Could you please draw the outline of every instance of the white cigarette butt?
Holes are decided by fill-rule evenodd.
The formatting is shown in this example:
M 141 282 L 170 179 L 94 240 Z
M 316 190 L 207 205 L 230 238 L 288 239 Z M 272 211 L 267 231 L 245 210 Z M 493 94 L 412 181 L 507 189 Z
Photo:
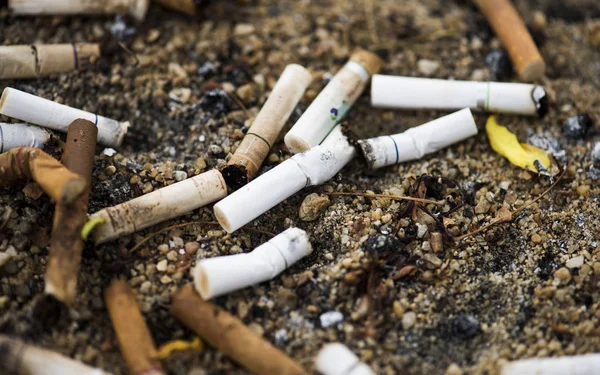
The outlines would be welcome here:
M 23 146 L 41 148 L 50 138 L 50 133 L 39 127 L 21 123 L 0 123 L 0 154 L 11 149 Z
M 315 361 L 315 365 L 318 371 L 325 375 L 376 375 L 366 364 L 360 362 L 358 357 L 347 347 L 340 343 L 331 343 L 325 345 L 319 352 Z
M 116 13 L 123 14 L 129 14 L 139 21 L 144 20 L 149 4 L 149 0 L 109 0 L 99 1 L 89 0 L 85 1 L 77 0 L 8 0 L 8 7 L 14 15 L 70 15 L 93 14 L 112 14 Z
M 554 358 L 533 358 L 511 362 L 502 367 L 501 375 L 527 375 L 531 374 L 540 375 L 595 375 L 599 373 L 600 365 L 600 354 L 589 354 L 585 355 L 569 356 Z
M 249 253 L 223 256 L 201 260 L 192 271 L 195 287 L 199 294 L 206 300 L 272 279 L 299 260 L 313 251 L 306 232 L 298 228 L 290 228 L 255 249 Z

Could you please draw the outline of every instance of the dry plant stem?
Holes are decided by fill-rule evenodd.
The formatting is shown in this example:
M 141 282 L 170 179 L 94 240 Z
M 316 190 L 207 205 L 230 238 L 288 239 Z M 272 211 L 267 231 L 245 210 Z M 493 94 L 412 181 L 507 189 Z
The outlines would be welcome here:
M 326 193 L 327 195 L 332 196 L 360 196 L 372 198 L 384 198 L 396 200 L 401 200 L 412 201 L 427 204 L 443 205 L 443 203 L 431 200 L 418 198 L 407 196 L 402 196 L 382 194 L 355 193 L 351 192 L 334 192 L 330 193 Z
M 9 151 L 0 155 L 0 187 L 7 187 L 25 181 L 33 179 L 42 189 L 47 194 L 56 202 L 64 204 L 71 204 L 86 188 L 86 181 L 76 174 L 70 171 L 51 156 L 39 149 L 30 147 L 20 147 Z
M 123 280 L 115 280 L 111 284 L 105 291 L 104 296 L 106 305 L 124 357 L 130 374 L 134 375 L 147 374 L 159 375 L 164 373 L 160 362 L 157 358 L 157 351 L 151 335 L 142 315 L 135 296 L 127 281 Z
M 153 1 L 167 8 L 172 9 L 190 16 L 194 16 L 197 14 L 195 0 L 155 0 Z
M 529 82 L 538 80 L 543 77 L 545 70 L 545 63 L 536 46 L 523 21 L 509 0 L 473 0 L 477 5 L 486 18 L 508 52 L 521 80 Z
M 299 364 L 251 330 L 235 317 L 217 306 L 203 300 L 195 291 L 191 285 L 185 285 L 173 299 L 170 312 L 185 325 L 195 332 L 208 343 L 231 358 L 252 373 L 259 375 L 298 375 L 307 373 Z
M 86 189 L 71 205 L 57 204 L 54 212 L 53 225 L 50 241 L 49 260 L 45 276 L 45 293 L 52 295 L 68 306 L 75 301 L 79 270 L 84 243 L 81 237 L 81 231 L 87 220 L 87 216 L 97 135 L 97 127 L 90 121 L 80 119 L 74 121 L 69 127 L 65 148 L 62 159 L 63 163 L 69 170 L 85 179 Z

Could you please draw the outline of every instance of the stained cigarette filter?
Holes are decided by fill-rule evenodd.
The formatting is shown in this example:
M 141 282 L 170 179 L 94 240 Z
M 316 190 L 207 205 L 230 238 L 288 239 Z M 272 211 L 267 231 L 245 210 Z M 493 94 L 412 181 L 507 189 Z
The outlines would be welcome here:
M 319 145 L 322 141 L 344 116 L 360 95 L 368 83 L 370 76 L 378 72 L 381 66 L 382 62 L 378 56 L 362 49 L 357 49 L 352 55 L 347 63 L 337 73 L 315 99 L 286 135 L 284 141 L 290 152 L 295 153 L 303 152 L 314 146 Z
M 331 132 L 323 143 L 300 154 L 295 155 L 217 203 L 214 207 L 215 216 L 223 228 L 230 233 L 238 229 L 307 186 L 319 185 L 329 180 L 337 173 L 354 157 L 356 152 L 341 131 L 341 126 L 337 125 Z
M 196 6 L 196 0 L 154 0 L 154 2 L 158 3 L 165 7 L 184 13 L 190 16 L 195 16 L 197 12 Z
M 553 358 L 532 358 L 510 362 L 504 366 L 501 371 L 501 375 L 522 375 L 526 374 L 545 375 L 597 375 L 600 368 L 600 354 L 588 354 L 584 355 L 568 356 Z
M 315 361 L 315 365 L 318 371 L 324 375 L 376 375 L 366 364 L 360 362 L 359 358 L 347 347 L 340 343 L 331 343 L 325 345 L 319 352 Z
M 69 124 L 77 119 L 84 119 L 93 122 L 98 128 L 98 143 L 111 147 L 117 147 L 120 145 L 129 125 L 129 122 L 121 122 L 51 101 L 22 91 L 7 87 L 4 90 L 0 99 L 0 114 L 1 114 L 47 128 L 62 132 L 67 132 Z
M 463 81 L 383 75 L 375 75 L 372 80 L 371 89 L 371 102 L 374 107 L 409 109 L 436 109 L 457 110 L 465 107 L 486 112 L 511 113 L 534 116 L 534 115 L 543 116 L 547 110 L 547 96 L 543 87 L 531 84 L 517 83 L 489 82 Z
M 95 14 L 126 14 L 130 15 L 139 21 L 144 20 L 149 4 L 149 0 L 84 0 L 51 0 L 8 0 L 8 6 L 13 15 L 31 15 L 35 16 L 46 15 L 72 15 Z
M 0 123 L 0 153 L 7 151 L 11 149 L 23 146 L 41 148 L 50 138 L 50 133 L 42 128 L 22 123 Z
M 477 134 L 477 127 L 469 107 L 437 119 L 422 125 L 411 128 L 402 133 L 363 140 L 358 141 L 360 147 L 369 167 L 373 169 L 422 158 L 426 154 L 433 153 Z
M 312 252 L 312 248 L 307 233 L 299 228 L 290 228 L 253 250 L 252 252 L 211 258 L 201 260 L 192 271 L 194 286 L 203 299 L 207 300 L 222 295 L 272 279 L 299 260 Z

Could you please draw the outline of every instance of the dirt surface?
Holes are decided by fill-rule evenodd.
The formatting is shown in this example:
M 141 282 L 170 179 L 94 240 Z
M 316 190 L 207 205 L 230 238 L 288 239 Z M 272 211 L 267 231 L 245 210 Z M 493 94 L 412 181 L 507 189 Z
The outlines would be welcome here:
M 364 191 L 408 195 L 420 175 L 445 177 L 446 185 L 427 178 L 427 197 L 444 203 L 426 206 L 452 235 L 464 234 L 489 222 L 502 205 L 514 211 L 549 187 L 553 180 L 517 169 L 491 150 L 484 131 L 486 115 L 476 114 L 480 135 L 418 161 L 370 172 L 357 159 L 326 185 L 303 190 L 231 236 L 220 229 L 210 206 L 102 246 L 85 246 L 79 283 L 80 295 L 74 307 L 57 315 L 40 307 L 54 205 L 46 195 L 38 196 L 31 184 L 0 190 L 0 251 L 11 258 L 0 267 L 0 331 L 121 375 L 126 371 L 101 293 L 113 277 L 125 276 L 134 288 L 157 346 L 175 339 L 191 339 L 195 336 L 168 313 L 171 295 L 190 280 L 189 269 L 197 259 L 249 251 L 270 238 L 256 229 L 276 234 L 294 225 L 309 231 L 315 252 L 272 281 L 214 300 L 314 373 L 313 359 L 324 343 L 342 341 L 378 374 L 495 374 L 504 360 L 600 352 L 600 289 L 599 202 L 600 148 L 594 167 L 591 152 L 600 135 L 600 8 L 598 1 L 520 1 L 515 2 L 549 66 L 543 83 L 551 99 L 548 115 L 542 119 L 503 115 L 498 118 L 524 141 L 552 150 L 568 171 L 551 193 L 518 214 L 513 221 L 457 243 L 446 240 L 442 251 L 433 252 L 431 234 L 441 227 L 423 211 L 405 212 L 406 203 L 388 199 L 330 195 L 330 205 L 313 196 L 321 209 L 315 221 L 300 220 L 299 209 L 306 195 Z M 132 124 L 121 148 L 111 157 L 97 149 L 90 211 L 95 212 L 215 167 L 223 167 L 287 63 L 300 63 L 312 72 L 315 78 L 287 125 L 287 130 L 358 45 L 377 53 L 385 60 L 382 73 L 443 78 L 517 81 L 498 41 L 470 1 L 330 1 L 282 1 L 216 2 L 205 6 L 203 20 L 195 21 L 152 4 L 145 22 L 138 25 L 111 17 L 15 18 L 0 9 L 0 44 L 103 42 L 103 58 L 93 70 L 34 80 L 0 82 L 0 89 L 8 86 Z M 395 133 L 441 116 L 444 112 L 371 109 L 366 91 L 346 116 L 349 128 L 361 138 Z M 164 363 L 170 374 L 240 374 L 245 372 L 209 346 L 201 354 L 192 350 L 172 354 Z M 563 121 L 586 112 L 593 123 L 584 135 L 563 130 Z M 280 140 L 261 169 L 263 173 L 290 156 Z M 65 134 L 58 134 L 45 150 L 59 157 Z M 169 225 L 198 222 L 164 231 L 130 252 L 144 237 Z M 117 37 L 136 55 L 137 61 L 116 43 Z

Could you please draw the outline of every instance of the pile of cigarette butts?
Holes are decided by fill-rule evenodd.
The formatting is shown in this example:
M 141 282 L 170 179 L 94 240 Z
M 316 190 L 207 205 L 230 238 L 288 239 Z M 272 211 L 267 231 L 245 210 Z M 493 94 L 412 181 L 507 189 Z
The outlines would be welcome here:
M 68 307 L 76 300 L 79 268 L 85 241 L 81 234 L 90 222 L 93 242 L 97 245 L 131 234 L 215 202 L 213 214 L 228 234 L 236 231 L 304 188 L 326 183 L 355 157 L 364 159 L 368 168 L 375 169 L 418 159 L 476 135 L 478 130 L 471 111 L 543 117 L 548 105 L 544 88 L 534 83 L 477 82 L 379 75 L 383 62 L 376 54 L 357 48 L 288 132 L 283 140 L 292 157 L 259 176 L 262 164 L 312 79 L 311 73 L 301 65 L 291 64 L 284 69 L 249 130 L 224 168 L 211 170 L 112 207 L 107 207 L 87 217 L 96 144 L 118 149 L 131 124 L 60 104 L 10 87 L 4 90 L 0 99 L 0 114 L 22 122 L 0 124 L 0 188 L 33 179 L 56 203 L 45 282 L 45 293 Z M 184 286 L 172 301 L 171 314 L 208 343 L 254 374 L 303 374 L 307 372 L 299 363 L 255 333 L 239 320 L 208 300 L 272 279 L 313 251 L 308 234 L 299 228 L 290 228 L 250 252 L 199 260 L 192 270 L 193 285 Z M 105 291 L 105 301 L 127 366 L 131 374 L 165 374 L 133 292 L 125 280 L 114 280 Z M 102 54 L 97 44 L 38 44 L 0 47 L 0 79 L 24 79 L 92 68 Z M 447 110 L 451 113 L 401 133 L 354 141 L 350 139 L 341 123 L 370 82 L 372 106 L 378 108 Z M 526 82 L 539 82 L 544 73 L 545 64 L 523 22 L 508 0 L 474 0 L 509 53 L 520 79 Z M 6 336 L 0 336 L 1 357 L 8 372 L 22 374 L 106 374 L 102 370 Z M 54 15 L 116 13 L 128 14 L 141 21 L 148 7 L 148 0 L 75 1 L 9 0 L 9 8 L 14 15 Z M 554 359 L 532 359 L 512 362 L 502 367 L 502 374 L 593 374 L 600 368 L 600 356 L 587 355 Z M 315 367 L 325 375 L 375 374 L 372 370 L 340 342 L 324 345 L 315 360 Z M 46 129 L 67 134 L 61 162 L 40 149 L 52 136 Z M 197 13 L 193 0 L 159 0 L 161 4 L 191 15 Z

